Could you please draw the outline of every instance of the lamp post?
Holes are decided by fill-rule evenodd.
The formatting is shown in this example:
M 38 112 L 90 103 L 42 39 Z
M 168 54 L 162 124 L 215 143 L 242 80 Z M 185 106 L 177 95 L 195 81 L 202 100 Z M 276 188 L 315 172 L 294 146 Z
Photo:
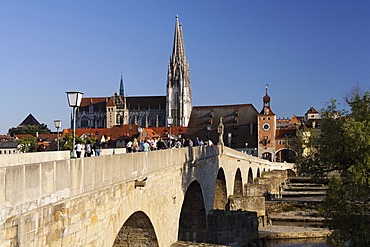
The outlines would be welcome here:
M 211 125 L 207 125 L 208 136 L 208 140 L 210 140 L 210 137 Z
M 170 149 L 172 146 L 172 142 L 171 138 L 172 134 L 172 130 L 171 128 L 173 123 L 173 119 L 172 116 L 168 116 L 167 119 L 167 123 L 170 129 L 169 142 Z
M 232 133 L 229 132 L 228 135 L 228 141 L 229 147 L 231 147 Z
M 76 152 L 74 149 L 75 145 L 76 127 L 76 112 L 78 107 L 80 106 L 83 94 L 82 92 L 74 91 L 68 91 L 70 92 L 66 92 L 68 100 L 69 106 L 73 108 L 73 140 L 72 147 L 71 158 L 76 158 Z
M 245 151 L 247 155 L 248 153 L 247 149 L 248 147 L 248 143 L 245 143 L 246 148 Z
M 54 120 L 54 124 L 56 129 L 57 129 L 57 150 L 58 152 L 60 148 L 59 147 L 59 129 L 61 126 L 61 122 L 63 121 L 59 120 Z

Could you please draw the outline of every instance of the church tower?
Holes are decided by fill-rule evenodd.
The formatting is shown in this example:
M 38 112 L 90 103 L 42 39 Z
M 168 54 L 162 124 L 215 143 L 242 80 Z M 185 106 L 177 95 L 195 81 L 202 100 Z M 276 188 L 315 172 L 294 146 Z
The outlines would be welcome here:
M 172 117 L 172 126 L 187 126 L 188 124 L 192 108 L 192 102 L 189 71 L 189 66 L 186 59 L 185 49 L 183 35 L 182 30 L 182 26 L 179 22 L 177 15 L 176 17 L 174 40 L 172 55 L 171 55 L 168 67 L 167 84 L 166 107 L 166 113 L 167 117 Z
M 125 97 L 124 92 L 123 77 L 121 72 L 121 77 L 119 90 L 119 94 L 123 99 Z
M 257 114 L 258 120 L 257 119 L 258 127 L 258 157 L 272 161 L 274 161 L 275 157 L 275 150 L 276 122 L 276 115 L 272 112 L 270 102 L 271 98 L 268 94 L 268 84 L 266 84 L 266 93 L 263 99 L 263 108 L 261 112 Z

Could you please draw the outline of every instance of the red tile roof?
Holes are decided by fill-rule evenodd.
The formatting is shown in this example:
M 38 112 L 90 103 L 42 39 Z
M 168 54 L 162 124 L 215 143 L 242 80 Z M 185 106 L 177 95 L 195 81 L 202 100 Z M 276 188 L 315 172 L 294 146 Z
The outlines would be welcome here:
M 80 107 L 82 107 L 89 106 L 91 102 L 92 105 L 93 104 L 104 103 L 108 102 L 109 98 L 110 97 L 89 97 L 87 98 L 82 98 L 81 104 Z

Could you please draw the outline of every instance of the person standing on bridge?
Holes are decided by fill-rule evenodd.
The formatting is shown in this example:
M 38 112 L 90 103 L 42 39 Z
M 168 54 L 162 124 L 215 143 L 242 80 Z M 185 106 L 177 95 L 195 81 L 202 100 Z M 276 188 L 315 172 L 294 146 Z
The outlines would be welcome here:
M 94 143 L 93 149 L 94 147 L 95 156 L 100 156 L 101 146 L 101 144 L 99 140 L 95 140 L 97 141 Z
M 142 145 L 142 151 L 147 152 L 151 151 L 150 150 L 150 144 L 148 143 L 148 139 L 145 139 L 144 143 Z
M 138 142 L 137 138 L 134 138 L 133 142 L 132 147 L 133 152 L 138 152 L 139 145 Z
M 91 141 L 87 141 L 87 144 L 85 146 L 85 157 L 91 157 L 93 153 L 93 148 L 90 142 Z
M 74 150 L 75 148 L 76 152 L 77 158 L 80 158 L 81 157 L 82 149 L 82 144 L 78 141 L 75 145 Z

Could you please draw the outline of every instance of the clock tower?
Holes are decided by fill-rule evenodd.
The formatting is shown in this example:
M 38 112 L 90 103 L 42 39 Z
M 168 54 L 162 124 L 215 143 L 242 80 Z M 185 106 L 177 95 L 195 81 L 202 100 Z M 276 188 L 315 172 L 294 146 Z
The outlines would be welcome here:
M 258 157 L 272 161 L 274 161 L 275 157 L 275 144 L 276 122 L 276 115 L 272 112 L 270 104 L 270 97 L 268 94 L 268 84 L 266 84 L 266 93 L 263 99 L 263 108 L 261 112 L 257 114 L 258 120 L 257 118 L 258 130 Z

